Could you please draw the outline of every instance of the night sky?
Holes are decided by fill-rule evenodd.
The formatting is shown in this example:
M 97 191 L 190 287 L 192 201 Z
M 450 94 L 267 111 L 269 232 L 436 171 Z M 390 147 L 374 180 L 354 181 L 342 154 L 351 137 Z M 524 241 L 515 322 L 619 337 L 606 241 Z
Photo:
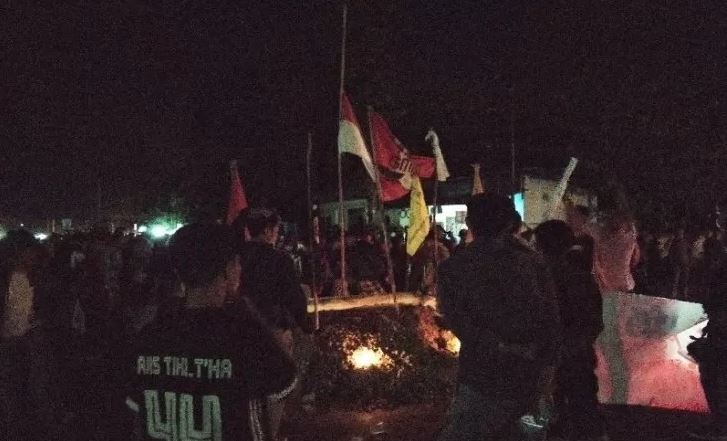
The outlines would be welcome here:
M 34 2 L 7 0 L 0 9 L 0 80 L 0 216 L 47 218 L 95 216 L 98 181 L 106 214 L 133 213 L 167 205 L 178 197 L 195 212 L 216 213 L 226 200 L 227 160 L 238 159 L 251 202 L 276 206 L 292 217 L 304 210 L 306 131 L 315 132 L 315 192 L 323 194 L 334 191 L 341 3 L 336 1 L 250 3 L 235 1 Z M 453 175 L 467 175 L 470 162 L 481 161 L 486 180 L 509 170 L 509 113 L 514 110 L 519 167 L 563 167 L 571 154 L 583 159 L 576 179 L 614 180 L 641 206 L 663 203 L 678 209 L 693 202 L 706 205 L 719 196 L 727 180 L 727 132 L 725 128 L 726 7 L 720 2 L 644 2 L 420 1 L 350 1 L 347 89 L 363 122 L 367 104 L 383 114 L 401 140 L 417 153 L 429 153 L 422 139 L 430 125 L 438 131 Z M 347 158 L 346 177 L 351 186 L 365 182 L 362 167 Z

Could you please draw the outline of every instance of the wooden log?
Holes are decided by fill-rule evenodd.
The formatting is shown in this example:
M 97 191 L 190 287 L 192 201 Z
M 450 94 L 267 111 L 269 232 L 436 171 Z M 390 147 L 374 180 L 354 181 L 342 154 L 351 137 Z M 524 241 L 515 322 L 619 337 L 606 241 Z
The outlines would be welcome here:
M 407 292 L 405 293 L 396 293 L 395 297 L 390 294 L 385 294 L 369 296 L 355 296 L 324 298 L 319 298 L 318 309 L 319 312 L 339 311 L 365 308 L 394 307 L 403 305 L 408 306 L 427 306 L 436 309 L 436 298 L 432 296 L 421 296 Z M 315 309 L 311 300 L 307 309 L 309 313 L 313 313 Z

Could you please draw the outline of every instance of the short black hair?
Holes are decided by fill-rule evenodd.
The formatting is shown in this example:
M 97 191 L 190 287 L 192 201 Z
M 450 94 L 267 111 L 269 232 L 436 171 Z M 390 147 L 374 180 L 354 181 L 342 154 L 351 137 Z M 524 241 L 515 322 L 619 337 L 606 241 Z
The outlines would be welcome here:
M 584 205 L 576 205 L 575 207 L 575 211 L 581 215 L 587 218 L 591 216 L 591 212 L 590 208 Z
M 543 254 L 556 257 L 562 256 L 575 244 L 575 236 L 572 229 L 566 222 L 559 220 L 550 220 L 539 225 L 534 231 L 539 248 L 542 250 Z
M 238 253 L 239 241 L 231 228 L 225 225 L 215 224 L 196 223 L 183 227 L 172 236 L 169 243 L 169 252 L 172 265 L 182 282 L 189 287 L 201 287 L 210 283 L 225 270 L 227 264 L 233 260 Z
M 508 228 L 512 226 L 515 216 L 516 211 L 513 203 L 511 199 L 503 195 L 488 193 L 482 194 L 474 195 L 467 204 L 467 221 L 468 225 L 473 232 L 474 236 L 479 237 L 493 238 Z
M 273 228 L 281 222 L 281 218 L 275 210 L 262 208 L 251 209 L 247 216 L 246 224 L 249 232 L 252 237 L 258 236 L 264 232 L 266 228 Z
M 38 242 L 32 233 L 23 229 L 9 231 L 3 241 L 4 244 L 15 252 L 19 252 L 25 249 L 30 248 L 38 244 Z

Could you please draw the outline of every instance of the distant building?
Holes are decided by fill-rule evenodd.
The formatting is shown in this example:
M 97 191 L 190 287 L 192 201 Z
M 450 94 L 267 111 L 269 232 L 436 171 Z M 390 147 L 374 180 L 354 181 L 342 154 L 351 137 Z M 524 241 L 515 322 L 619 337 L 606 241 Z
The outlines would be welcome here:
M 520 191 L 514 194 L 515 207 L 522 217 L 525 224 L 531 228 L 543 222 L 552 202 L 552 194 L 558 184 L 559 178 L 556 173 L 548 175 L 540 171 L 530 171 L 522 176 Z M 458 177 L 439 184 L 437 193 L 439 209 L 436 216 L 437 224 L 456 235 L 460 230 L 465 228 L 466 204 L 471 196 L 472 184 L 472 177 Z M 344 202 L 344 218 L 349 231 L 371 222 L 374 215 L 372 201 L 366 197 L 350 198 Z M 385 214 L 393 225 L 403 228 L 409 225 L 408 210 L 410 200 L 406 197 L 385 205 Z M 569 186 L 565 197 L 577 204 L 595 208 L 597 200 L 593 194 L 583 189 Z M 325 225 L 339 225 L 339 203 L 335 201 L 320 203 L 320 213 Z M 425 199 L 430 206 L 431 212 L 434 196 L 434 183 L 430 181 L 423 181 Z M 554 212 L 554 218 L 565 219 L 564 206 L 560 204 Z

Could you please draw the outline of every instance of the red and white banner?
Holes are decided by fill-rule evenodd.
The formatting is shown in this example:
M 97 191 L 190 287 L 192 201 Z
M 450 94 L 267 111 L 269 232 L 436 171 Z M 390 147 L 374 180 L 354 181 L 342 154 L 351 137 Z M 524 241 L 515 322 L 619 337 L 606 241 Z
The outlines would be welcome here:
M 412 177 L 429 178 L 433 176 L 436 165 L 434 158 L 422 156 L 412 155 L 393 134 L 385 120 L 378 114 L 370 111 L 369 122 L 371 128 L 372 140 L 376 147 L 376 154 L 375 161 L 379 168 L 382 193 L 382 201 L 387 202 L 404 197 L 409 193 L 412 187 Z
M 339 122 L 338 144 L 339 154 L 346 153 L 352 154 L 359 157 L 371 178 L 375 183 L 375 172 L 373 163 L 363 138 L 358 120 L 353 110 L 353 108 L 345 92 L 340 98 L 341 102 L 341 118 Z

